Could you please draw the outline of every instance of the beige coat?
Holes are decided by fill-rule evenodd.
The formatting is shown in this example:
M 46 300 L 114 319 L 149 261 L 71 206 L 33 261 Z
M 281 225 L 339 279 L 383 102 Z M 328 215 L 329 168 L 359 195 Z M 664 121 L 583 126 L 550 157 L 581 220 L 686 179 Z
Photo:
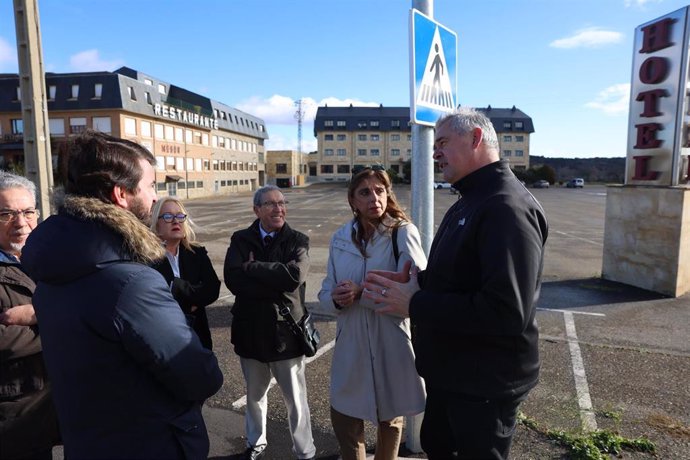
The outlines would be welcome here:
M 361 298 L 352 305 L 341 310 L 336 310 L 330 294 L 338 282 L 349 279 L 361 285 L 368 270 L 377 269 L 396 270 L 390 230 L 382 225 L 367 246 L 366 250 L 368 257 L 364 258 L 352 241 L 353 222 L 349 222 L 335 232 L 330 243 L 327 277 L 323 281 L 319 297 L 322 309 L 337 314 L 336 343 L 332 362 L 330 393 L 332 407 L 343 414 L 373 422 L 386 421 L 398 416 L 418 414 L 424 410 L 425 400 L 424 383 L 415 370 L 414 355 L 411 341 L 409 320 L 383 314 L 376 313 L 377 306 L 370 300 Z M 408 259 L 423 270 L 426 265 L 426 258 L 422 249 L 418 230 L 413 224 L 400 226 L 397 237 L 399 253 L 398 270 Z

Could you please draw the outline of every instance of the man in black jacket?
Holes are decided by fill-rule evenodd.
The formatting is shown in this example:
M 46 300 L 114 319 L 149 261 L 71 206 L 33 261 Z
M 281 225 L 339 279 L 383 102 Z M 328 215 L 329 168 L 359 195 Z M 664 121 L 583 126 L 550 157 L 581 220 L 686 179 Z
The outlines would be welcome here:
M 538 333 L 535 317 L 535 305 L 540 289 L 544 249 L 549 227 L 542 207 L 516 178 L 505 160 L 501 161 L 496 133 L 489 119 L 473 109 L 462 108 L 437 120 L 433 156 L 443 171 L 444 179 L 454 184 L 461 197 L 447 212 L 434 238 L 426 270 L 417 274 L 372 271 L 367 275 L 366 296 L 386 305 L 379 312 L 391 312 L 410 317 L 416 327 L 415 346 L 417 371 L 426 380 L 428 396 L 421 434 L 422 447 L 430 459 L 463 458 L 507 458 L 515 429 L 518 406 L 537 383 L 539 370 Z
M 287 202 L 277 187 L 269 185 L 255 191 L 253 208 L 257 218 L 249 228 L 235 232 L 232 236 L 224 264 L 224 277 L 227 288 L 236 296 L 232 312 L 231 340 L 238 355 L 247 386 L 247 407 L 245 421 L 248 446 L 243 458 L 254 460 L 263 457 L 266 444 L 267 394 L 271 377 L 275 378 L 284 396 L 293 443 L 293 454 L 299 459 L 313 458 L 315 454 L 306 389 L 304 353 L 300 342 L 278 310 L 288 307 L 295 321 L 300 321 L 305 312 L 302 295 L 309 266 L 308 250 L 309 240 L 307 236 L 291 228 L 285 221 Z

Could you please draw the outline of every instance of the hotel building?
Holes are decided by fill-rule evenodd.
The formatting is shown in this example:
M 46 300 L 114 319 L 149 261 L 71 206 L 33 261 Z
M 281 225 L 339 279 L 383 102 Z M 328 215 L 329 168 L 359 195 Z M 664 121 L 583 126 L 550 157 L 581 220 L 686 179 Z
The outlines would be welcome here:
M 46 73 L 47 101 L 53 168 L 57 167 L 58 144 L 67 136 L 92 129 L 137 142 L 151 151 L 156 157 L 157 194 L 191 198 L 258 189 L 265 181 L 264 158 L 265 151 L 264 144 L 268 134 L 263 120 L 219 102 L 127 67 L 123 67 L 112 72 Z M 21 169 L 24 160 L 20 86 L 17 74 L 0 74 L 0 169 Z

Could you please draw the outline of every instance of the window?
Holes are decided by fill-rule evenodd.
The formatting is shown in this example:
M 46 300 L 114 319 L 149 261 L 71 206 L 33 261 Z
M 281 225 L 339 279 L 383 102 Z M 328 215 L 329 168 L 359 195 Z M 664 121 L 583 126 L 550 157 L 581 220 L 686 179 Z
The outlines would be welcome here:
M 104 133 L 111 134 L 111 118 L 108 116 L 104 117 L 93 117 L 92 120 L 93 125 L 93 129 Z
M 521 121 L 516 121 L 515 124 L 515 128 L 518 129 L 522 130 L 523 128 L 523 122 Z
M 511 129 L 512 125 L 510 121 L 504 121 L 503 126 L 504 129 Z
M 276 166 L 276 173 L 281 174 L 286 174 L 287 172 L 287 164 L 285 163 L 277 163 Z
M 400 126 L 400 120 L 392 120 L 391 123 L 391 127 L 399 128 Z
M 158 84 L 158 89 L 159 93 L 165 95 L 166 93 L 166 89 L 165 85 L 161 84 Z
M 49 100 L 54 100 L 56 96 L 56 87 L 55 85 L 51 85 L 48 89 L 49 89 Z
M 156 169 L 161 170 L 165 170 L 165 160 L 164 156 L 157 156 L 155 157 L 156 161 Z
M 64 120 L 61 118 L 50 118 L 49 121 L 49 129 L 51 135 L 60 136 L 64 136 L 65 134 Z
M 365 149 L 358 149 L 357 152 L 358 156 L 366 156 L 367 152 L 367 150 Z
M 380 135 L 378 134 L 371 134 L 370 138 L 372 142 L 373 141 L 379 141 L 380 139 Z
M 164 126 L 161 124 L 157 123 L 154 126 L 155 139 L 164 139 Z
M 141 121 L 141 136 L 150 138 L 152 133 L 151 128 L 151 123 L 147 121 Z
M 373 128 L 378 128 L 379 126 L 379 121 L 377 120 L 371 120 L 370 123 L 370 127 Z
M 400 141 L 400 134 L 392 134 L 391 137 L 391 141 Z
M 218 160 L 212 160 L 212 166 L 214 171 L 218 171 L 219 169 L 219 167 Z
M 346 156 L 347 154 L 347 153 L 346 149 L 337 149 L 337 155 L 340 156 Z
M 203 163 L 202 164 L 202 159 L 196 158 L 194 161 L 195 165 L 194 169 L 198 171 L 202 171 L 202 167 Z
M 503 137 L 503 141 L 506 142 L 512 142 L 512 136 L 508 135 L 504 135 Z
M 12 130 L 12 134 L 23 134 L 23 119 L 13 119 L 11 120 Z
M 171 126 L 167 125 L 166 124 L 164 128 L 165 134 L 165 139 L 168 140 L 174 140 L 174 128 Z
M 137 100 L 136 97 L 134 90 L 134 88 L 130 86 L 127 87 L 130 100 L 135 101 Z
M 346 121 L 344 120 L 338 120 L 336 124 L 338 128 L 339 127 L 343 127 L 342 128 L 346 127 Z
M 151 79 L 145 78 L 144 81 L 144 83 L 150 86 L 153 86 L 153 83 Z
M 333 172 L 333 165 L 321 165 L 321 173 L 324 174 L 332 174 Z
M 22 87 L 18 86 L 16 88 L 16 99 L 14 100 L 20 101 L 21 99 L 21 88 Z
M 361 141 L 366 141 L 367 139 L 367 135 L 365 134 L 358 134 L 358 140 Z
M 207 171 L 210 170 L 210 161 L 205 159 L 203 161 L 203 169 Z
M 504 150 L 503 152 L 503 156 L 506 157 L 510 157 L 512 155 L 512 151 L 510 150 Z
M 520 135 L 516 135 L 515 138 L 516 142 L 524 142 L 524 136 Z
M 349 174 L 350 172 L 350 166 L 348 165 L 337 165 L 337 173 L 340 174 Z
M 176 157 L 175 160 L 175 170 L 178 171 L 183 171 L 184 169 L 184 158 L 180 157 Z
M 86 117 L 76 117 L 74 118 L 70 118 L 70 134 L 76 134 L 84 132 L 86 129 Z
M 156 187 L 158 192 L 166 191 L 167 187 L 166 183 L 164 182 L 158 182 Z
M 410 141 L 412 140 L 412 135 L 410 134 L 407 135 L 407 140 Z
M 199 188 L 203 188 L 204 184 L 203 181 L 196 181 L 196 187 Z M 190 183 L 191 185 L 191 182 Z
M 207 133 L 203 133 L 202 136 L 202 142 L 201 140 L 202 145 L 208 146 L 209 144 L 209 136 Z
M 523 157 L 524 155 L 524 151 L 522 150 L 516 150 L 515 152 L 515 156 L 518 157 Z
M 94 98 L 96 99 L 100 99 L 102 96 L 102 91 L 103 87 L 102 83 L 96 83 L 94 86 Z
M 72 85 L 71 88 L 71 99 L 77 99 L 79 94 L 79 85 Z
M 192 158 L 186 158 L 186 170 L 189 171 L 193 171 L 194 169 L 194 159 Z
M 395 173 L 399 174 L 400 172 L 400 165 L 391 165 L 391 168 Z
M 378 149 L 371 149 L 370 151 L 370 155 L 373 156 L 380 156 L 380 150 Z
M 333 120 L 325 120 L 324 122 L 324 126 L 327 127 L 333 127 L 334 123 Z
M 392 149 L 391 152 L 391 156 L 400 156 L 400 149 Z
M 174 128 L 175 132 L 175 141 L 180 143 L 184 142 L 183 136 L 183 132 L 182 128 L 176 127 Z
M 332 149 L 325 149 L 324 152 L 324 156 L 333 156 L 334 154 L 334 150 Z
M 333 134 L 325 134 L 324 136 L 324 140 L 327 141 L 333 141 L 334 137 L 333 139 Z
M 193 135 L 191 130 L 185 130 L 185 142 L 189 144 L 191 144 L 193 141 Z
M 340 141 L 345 141 L 346 139 L 346 135 L 344 134 L 338 134 L 337 136 L 337 140 Z
M 147 104 L 152 105 L 152 101 L 150 92 L 146 91 L 145 94 L 145 100 Z

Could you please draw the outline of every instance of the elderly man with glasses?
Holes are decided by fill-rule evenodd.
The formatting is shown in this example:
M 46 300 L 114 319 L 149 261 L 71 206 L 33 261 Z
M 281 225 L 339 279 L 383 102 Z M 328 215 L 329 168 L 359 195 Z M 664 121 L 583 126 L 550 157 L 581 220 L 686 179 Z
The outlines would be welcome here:
M 226 285 L 236 297 L 232 312 L 231 340 L 240 360 L 247 387 L 247 405 L 245 423 L 248 446 L 243 458 L 250 460 L 263 458 L 266 446 L 267 394 L 272 375 L 281 388 L 288 411 L 288 418 L 293 444 L 293 454 L 299 459 L 313 458 L 315 454 L 306 389 L 304 352 L 299 340 L 279 310 L 287 308 L 295 321 L 300 321 L 306 311 L 304 307 L 304 291 L 309 262 L 308 254 L 309 240 L 307 236 L 291 228 L 285 221 L 288 201 L 277 187 L 269 185 L 256 190 L 253 209 L 257 217 L 250 227 L 233 233 L 224 264 L 224 277 Z
M 52 458 L 52 446 L 60 440 L 56 416 L 42 356 L 42 347 L 32 300 L 35 284 L 24 271 L 20 263 L 21 254 L 27 238 L 37 224 L 39 212 L 36 208 L 35 185 L 24 177 L 0 171 L 0 452 L 3 459 L 28 458 Z

